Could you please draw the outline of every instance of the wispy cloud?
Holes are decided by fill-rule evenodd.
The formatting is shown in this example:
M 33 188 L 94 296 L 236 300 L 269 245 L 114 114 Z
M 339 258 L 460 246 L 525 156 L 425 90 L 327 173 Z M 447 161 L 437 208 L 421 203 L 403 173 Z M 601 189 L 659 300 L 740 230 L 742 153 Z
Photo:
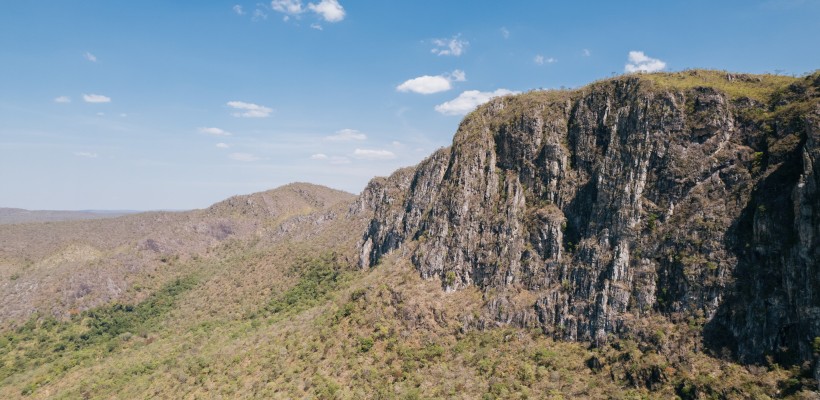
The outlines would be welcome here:
M 97 153 L 89 152 L 75 152 L 74 155 L 79 157 L 90 158 L 97 158 L 98 156 L 98 154 Z
M 322 25 L 315 23 L 314 23 L 310 25 L 311 28 L 317 30 L 322 31 L 323 29 Z
M 272 10 L 285 14 L 284 20 L 288 21 L 291 16 L 298 16 L 308 11 L 315 13 L 318 17 L 327 22 L 338 22 L 343 20 L 346 15 L 344 8 L 337 0 L 322 0 L 317 3 L 309 3 L 305 8 L 301 0 L 272 0 L 271 5 Z
M 206 134 L 216 136 L 230 136 L 233 134 L 232 133 L 216 127 L 202 127 L 197 129 L 201 134 Z
M 228 143 L 220 142 L 215 145 L 217 148 L 224 149 L 230 148 L 230 145 L 226 144 Z
M 557 62 L 557 59 L 556 59 L 552 57 L 545 58 L 544 56 L 540 55 L 535 55 L 534 60 L 535 64 L 539 65 L 550 64 Z
M 238 101 L 229 101 L 226 105 L 239 111 L 230 114 L 235 117 L 252 118 L 261 118 L 268 117 L 272 113 L 273 109 L 260 105 Z
M 434 54 L 441 55 L 460 56 L 465 50 L 469 43 L 467 41 L 460 39 L 460 35 L 457 35 L 449 39 L 435 39 L 431 42 L 436 46 L 430 51 Z
M 317 153 L 310 156 L 310 159 L 320 161 L 328 162 L 335 165 L 348 164 L 351 162 L 349 158 L 341 156 L 329 156 L 323 153 Z
M 465 115 L 480 105 L 487 102 L 495 97 L 519 93 L 505 89 L 499 89 L 492 92 L 483 92 L 476 90 L 464 91 L 456 98 L 442 104 L 435 106 L 435 110 L 445 115 Z
M 91 62 L 97 62 L 97 57 L 93 54 L 89 52 L 85 52 L 84 54 L 84 58 Z
M 245 15 L 246 13 L 243 9 L 243 7 L 242 6 L 237 4 L 232 7 L 232 10 L 238 15 Z
M 656 72 L 662 70 L 666 67 L 666 62 L 657 59 L 649 57 L 641 51 L 630 51 L 628 57 L 628 61 L 625 67 L 625 72 L 631 73 L 636 72 Z
M 103 95 L 95 94 L 83 94 L 83 100 L 88 103 L 107 103 L 111 102 L 111 98 Z
M 325 140 L 337 142 L 344 141 L 359 141 L 368 139 L 365 134 L 353 129 L 344 129 L 337 131 L 334 135 L 326 136 Z
M 262 9 L 256 8 L 258 9 L 255 9 L 252 16 L 252 20 L 255 21 L 266 20 L 268 16 Z
M 448 77 L 451 81 L 460 82 L 466 81 L 466 75 L 464 71 L 457 69 L 448 75 Z
M 328 22 L 338 22 L 343 20 L 345 16 L 345 10 L 337 0 L 323 0 L 317 4 L 312 3 L 308 4 L 308 9 L 309 9 L 317 14 L 323 19 Z
M 451 73 L 432 76 L 426 75 L 408 80 L 397 86 L 396 90 L 400 92 L 412 92 L 422 94 L 431 94 L 446 91 L 452 89 L 452 82 L 457 82 L 466 81 L 466 74 L 461 70 L 455 70 Z
M 231 153 L 227 156 L 231 159 L 237 161 L 247 162 L 251 162 L 259 160 L 260 158 L 252 154 L 248 153 Z
M 582 51 L 582 55 L 586 57 L 592 56 L 591 55 L 591 53 L 589 49 L 583 49 Z
M 510 31 L 507 28 L 503 27 L 499 29 L 502 36 L 504 39 L 508 39 L 510 35 Z
M 387 160 L 396 158 L 396 155 L 392 152 L 388 150 L 380 149 L 362 149 L 358 148 L 354 150 L 353 157 L 358 159 L 369 160 Z
M 297 15 L 302 13 L 305 11 L 302 5 L 301 0 L 272 0 L 271 4 L 271 8 L 275 11 L 291 15 Z
M 54 99 L 53 101 L 57 103 L 71 103 L 71 98 L 67 96 L 59 96 L 55 98 Z

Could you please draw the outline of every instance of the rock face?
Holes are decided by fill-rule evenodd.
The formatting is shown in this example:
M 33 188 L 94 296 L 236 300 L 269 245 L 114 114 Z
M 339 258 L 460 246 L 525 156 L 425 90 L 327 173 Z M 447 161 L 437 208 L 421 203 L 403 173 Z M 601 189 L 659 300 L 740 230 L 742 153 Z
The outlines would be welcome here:
M 373 179 L 352 210 L 373 215 L 360 243 L 360 265 L 374 267 L 385 253 L 398 249 L 405 252 L 424 278 L 439 279 L 447 292 L 474 285 L 484 290 L 487 314 L 492 323 L 538 326 L 559 339 L 600 343 L 630 334 L 640 322 L 655 319 L 701 325 L 709 346 L 731 350 L 741 360 L 752 362 L 770 354 L 790 362 L 812 359 L 812 344 L 820 328 L 820 73 L 801 79 L 729 75 L 702 70 L 674 74 L 629 76 L 596 83 L 577 91 L 540 91 L 495 99 L 464 118 L 450 147 L 441 149 L 414 168 L 399 170 L 390 177 Z

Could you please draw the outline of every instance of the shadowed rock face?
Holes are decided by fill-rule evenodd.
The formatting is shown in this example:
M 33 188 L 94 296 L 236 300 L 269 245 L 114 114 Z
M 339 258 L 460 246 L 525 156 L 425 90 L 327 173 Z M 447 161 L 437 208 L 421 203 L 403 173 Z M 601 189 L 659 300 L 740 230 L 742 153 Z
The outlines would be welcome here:
M 705 326 L 707 345 L 730 350 L 743 361 L 755 361 L 770 353 L 790 362 L 812 358 L 812 342 L 820 333 L 820 199 L 817 192 L 820 182 L 820 73 L 773 90 L 766 101 L 756 101 L 704 85 L 678 89 L 658 84 L 652 77 L 634 76 L 601 82 L 573 92 L 537 92 L 495 99 L 464 118 L 450 148 L 441 149 L 414 168 L 400 170 L 388 178 L 373 179 L 352 210 L 373 215 L 360 243 L 360 265 L 373 267 L 386 252 L 401 248 L 424 278 L 439 279 L 447 292 L 476 284 L 485 291 L 486 319 L 470 322 L 479 327 L 501 323 L 540 327 L 547 333 L 562 339 L 599 343 L 634 332 L 641 323 L 661 316 L 663 321 Z M 748 77 L 741 83 L 728 74 L 725 81 L 752 86 L 766 78 Z M 712 72 L 684 72 L 695 76 Z

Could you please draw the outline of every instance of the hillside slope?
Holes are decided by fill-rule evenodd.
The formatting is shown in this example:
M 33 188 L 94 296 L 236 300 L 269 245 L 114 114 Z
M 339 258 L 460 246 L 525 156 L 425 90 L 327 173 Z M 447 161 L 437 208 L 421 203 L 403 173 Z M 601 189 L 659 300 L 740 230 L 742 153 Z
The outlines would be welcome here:
M 4 225 L 0 232 L 0 325 L 17 324 L 35 312 L 60 318 L 113 301 L 139 301 L 166 282 L 185 273 L 200 261 L 217 259 L 237 248 L 303 239 L 314 235 L 338 214 L 344 215 L 344 210 L 354 195 L 310 184 L 292 184 L 266 192 L 233 197 L 205 209 L 186 212 L 155 212 L 130 215 L 113 219 Z

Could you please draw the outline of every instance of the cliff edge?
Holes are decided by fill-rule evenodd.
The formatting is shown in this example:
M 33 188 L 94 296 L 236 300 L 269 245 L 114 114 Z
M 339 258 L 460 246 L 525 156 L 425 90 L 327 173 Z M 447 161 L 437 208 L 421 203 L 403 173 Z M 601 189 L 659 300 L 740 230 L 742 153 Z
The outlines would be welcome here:
M 359 242 L 360 266 L 373 267 L 388 251 L 401 250 L 424 278 L 440 280 L 445 291 L 476 285 L 485 293 L 485 312 L 464 324 L 477 327 L 505 324 L 540 328 L 556 338 L 599 345 L 614 337 L 639 336 L 663 348 L 702 343 L 717 354 L 729 352 L 743 362 L 758 362 L 771 355 L 781 364 L 813 360 L 820 345 L 820 114 L 820 72 L 800 78 L 694 70 L 677 73 L 629 75 L 599 82 L 573 91 L 537 91 L 494 99 L 467 116 L 461 123 L 450 147 L 441 149 L 415 167 L 399 170 L 390 177 L 373 179 L 351 210 L 371 216 L 369 226 Z

